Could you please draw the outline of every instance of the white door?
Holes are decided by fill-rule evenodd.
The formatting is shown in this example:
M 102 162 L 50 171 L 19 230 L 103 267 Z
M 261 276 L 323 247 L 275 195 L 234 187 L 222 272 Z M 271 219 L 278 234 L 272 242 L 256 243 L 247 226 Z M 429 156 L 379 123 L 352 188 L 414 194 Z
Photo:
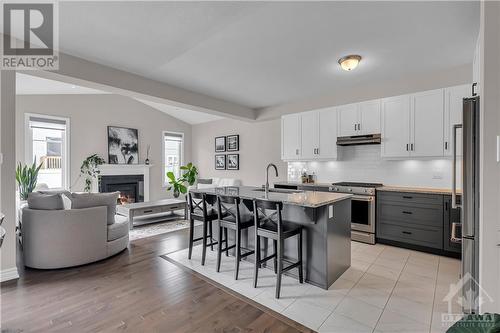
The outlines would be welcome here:
M 319 125 L 318 112 L 314 111 L 303 113 L 301 115 L 301 159 L 308 160 L 314 159 L 318 156 L 319 142 Z
M 445 106 L 444 129 L 444 156 L 453 156 L 453 126 L 456 124 L 462 124 L 463 98 L 471 95 L 471 85 L 462 85 L 460 86 L 451 87 L 445 89 Z M 462 150 L 461 135 L 462 131 L 458 128 L 457 133 L 457 155 L 461 156 Z
M 337 139 L 337 113 L 336 108 L 332 107 L 324 109 L 318 111 L 319 117 L 319 150 L 318 154 L 320 159 L 337 159 L 337 147 L 336 143 Z
M 358 130 L 360 135 L 375 134 L 380 133 L 380 112 L 381 104 L 380 100 L 374 100 L 372 101 L 363 102 L 358 104 L 359 120 Z
M 436 90 L 428 91 L 412 95 L 412 118 L 413 123 L 411 127 L 410 155 L 413 157 L 439 157 L 443 156 L 444 150 L 444 138 L 443 134 L 444 116 L 444 89 L 438 89 Z
M 350 105 L 345 105 L 337 107 L 338 116 L 339 122 L 339 136 L 351 136 L 358 135 L 357 127 L 359 122 L 358 113 L 358 104 L 348 104 Z
M 289 160 L 298 159 L 300 155 L 300 115 L 297 114 L 282 116 L 282 160 Z
M 409 156 L 410 120 L 410 96 L 408 95 L 387 98 L 382 100 L 381 129 L 382 142 L 381 147 L 381 156 L 384 158 L 403 158 Z

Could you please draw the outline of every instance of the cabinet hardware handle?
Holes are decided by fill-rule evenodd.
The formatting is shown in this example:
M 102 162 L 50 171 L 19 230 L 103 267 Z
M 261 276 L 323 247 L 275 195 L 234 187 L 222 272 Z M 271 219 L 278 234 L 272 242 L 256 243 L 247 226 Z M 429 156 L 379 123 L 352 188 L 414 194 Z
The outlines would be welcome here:
M 412 142 L 410 145 L 411 149 L 411 151 L 414 151 L 414 145 Z
M 406 199 L 413 199 L 413 197 L 411 196 L 404 196 L 403 194 L 403 198 Z
M 412 233 L 413 232 L 403 231 L 401 232 L 404 234 L 411 235 Z
M 154 211 L 152 210 L 144 210 L 143 213 L 151 213 Z
M 409 151 L 409 144 L 406 144 L 406 151 Z
M 448 143 L 446 140 L 445 145 L 445 150 L 448 150 Z
M 476 94 L 475 89 L 477 85 L 476 81 L 475 83 L 472 84 L 472 95 L 473 97 L 477 95 L 477 92 Z
M 403 214 L 405 214 L 409 215 L 414 214 L 412 212 L 408 211 L 402 211 Z
M 299 150 L 297 148 L 296 151 L 296 155 L 298 155 Z
M 357 124 L 354 124 L 354 129 L 356 132 L 357 128 Z
M 320 150 L 321 149 L 317 148 L 317 154 L 319 155 Z
M 361 126 L 358 122 L 358 130 L 361 130 Z

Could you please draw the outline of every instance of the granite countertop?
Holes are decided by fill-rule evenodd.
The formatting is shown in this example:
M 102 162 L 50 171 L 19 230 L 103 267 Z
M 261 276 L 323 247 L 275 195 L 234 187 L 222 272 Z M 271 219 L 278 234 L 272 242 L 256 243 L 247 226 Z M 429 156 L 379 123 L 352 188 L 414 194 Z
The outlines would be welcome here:
M 400 186 L 383 186 L 378 188 L 377 187 L 377 191 L 401 192 L 415 193 L 434 194 L 440 194 L 451 195 L 451 189 L 439 188 L 428 188 L 422 187 Z M 461 194 L 461 190 L 457 190 L 457 194 Z
M 296 205 L 311 208 L 315 208 L 330 204 L 347 199 L 351 198 L 352 194 L 333 193 L 325 192 L 307 191 L 283 193 L 275 192 L 269 192 L 267 196 L 262 190 L 262 188 L 245 186 L 232 186 L 228 187 L 213 188 L 199 189 L 191 189 L 192 192 L 238 196 L 243 199 L 266 199 L 272 201 L 279 201 L 286 205 Z
M 275 182 L 274 185 L 285 185 L 298 186 L 302 186 L 307 187 L 305 186 L 318 187 L 329 187 L 333 185 L 330 183 L 316 183 L 318 182 L 313 183 L 309 183 L 293 182 L 287 182 L 283 181 L 285 182 Z

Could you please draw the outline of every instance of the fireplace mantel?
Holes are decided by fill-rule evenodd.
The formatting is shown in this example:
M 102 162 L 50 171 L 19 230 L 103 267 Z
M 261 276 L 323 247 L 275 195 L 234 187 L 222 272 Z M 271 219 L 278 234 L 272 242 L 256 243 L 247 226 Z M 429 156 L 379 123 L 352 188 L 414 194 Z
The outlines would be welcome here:
M 149 172 L 152 165 L 140 164 L 104 164 L 99 166 L 100 175 L 144 175 L 144 201 L 149 201 L 150 193 L 150 179 Z M 92 188 L 93 192 L 98 192 L 98 184 L 94 180 Z

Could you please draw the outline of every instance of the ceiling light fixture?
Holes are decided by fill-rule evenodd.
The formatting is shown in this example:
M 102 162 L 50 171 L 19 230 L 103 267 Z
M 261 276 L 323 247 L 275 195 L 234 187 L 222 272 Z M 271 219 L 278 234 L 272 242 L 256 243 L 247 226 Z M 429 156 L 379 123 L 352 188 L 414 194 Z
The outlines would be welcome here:
M 361 60 L 362 58 L 361 56 L 357 55 L 348 55 L 338 60 L 338 62 L 343 70 L 350 71 L 356 68 Z

